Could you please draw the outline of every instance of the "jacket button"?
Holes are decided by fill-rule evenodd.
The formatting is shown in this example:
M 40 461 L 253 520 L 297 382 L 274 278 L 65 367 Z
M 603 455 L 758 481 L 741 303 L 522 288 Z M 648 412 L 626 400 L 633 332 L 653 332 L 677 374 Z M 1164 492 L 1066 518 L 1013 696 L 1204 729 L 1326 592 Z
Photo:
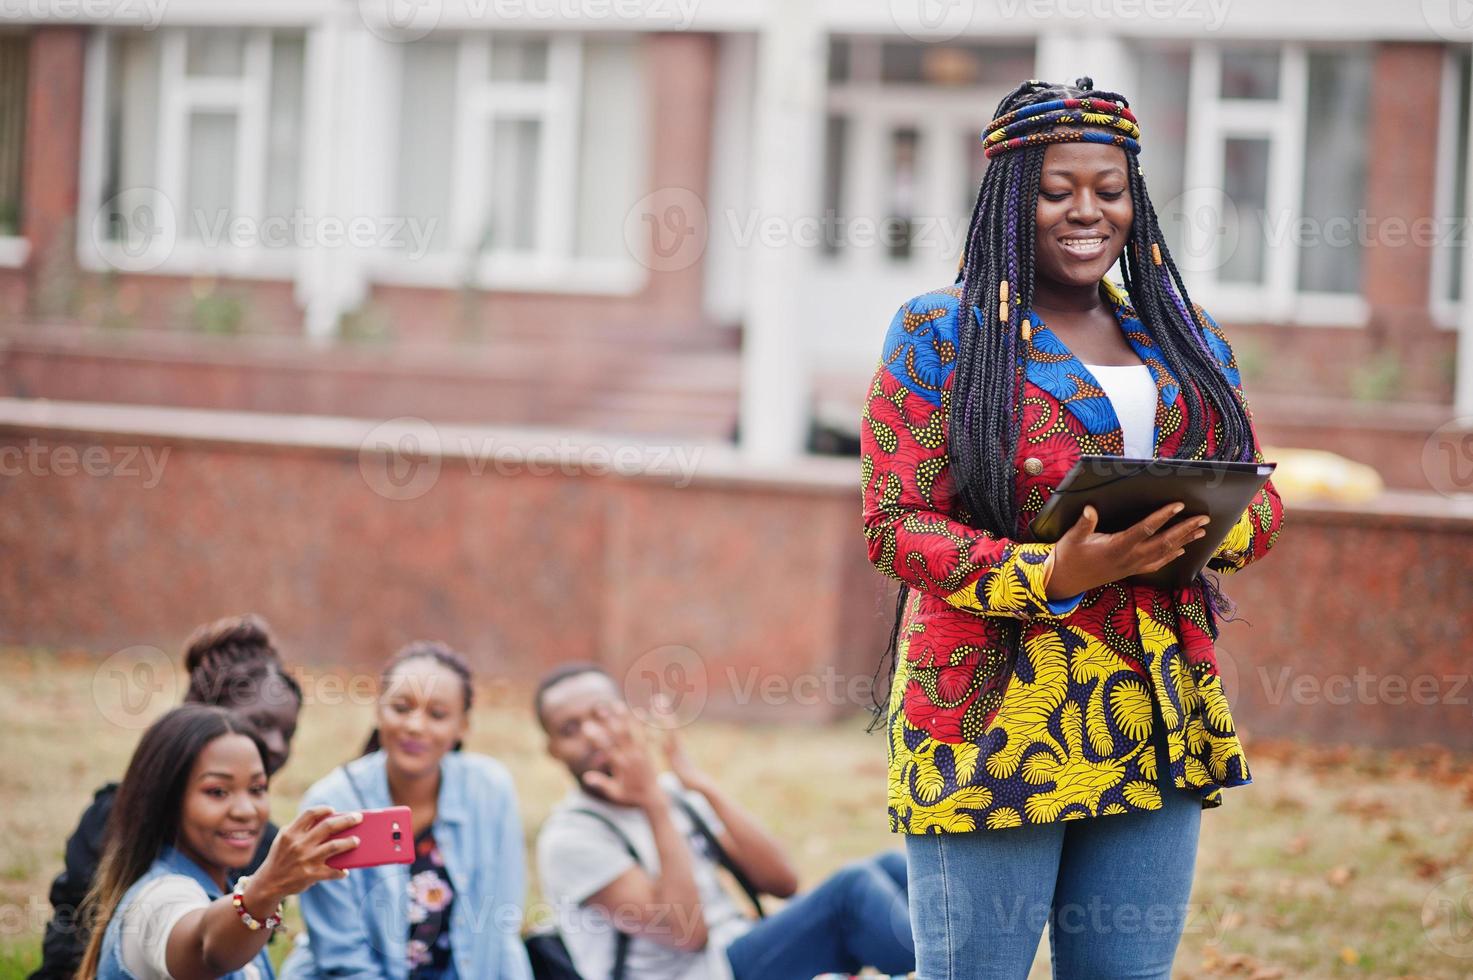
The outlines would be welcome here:
M 1036 476 L 1042 473 L 1044 468 L 1043 462 L 1038 457 L 1027 457 L 1024 462 L 1024 471 L 1031 476 Z

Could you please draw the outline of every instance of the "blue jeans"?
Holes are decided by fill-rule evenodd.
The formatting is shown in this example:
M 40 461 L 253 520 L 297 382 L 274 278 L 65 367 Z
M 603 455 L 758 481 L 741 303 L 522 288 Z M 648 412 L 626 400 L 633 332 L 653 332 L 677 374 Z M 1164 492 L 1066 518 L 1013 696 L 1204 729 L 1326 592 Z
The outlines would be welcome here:
M 913 929 L 917 947 L 917 980 L 1020 980 L 1028 976 L 1047 921 L 1055 980 L 1142 978 L 1167 980 L 1184 927 L 1192 884 L 1201 813 L 1201 795 L 1171 786 L 1159 720 L 1155 739 L 1163 803 L 1162 810 L 1072 820 L 1059 823 L 962 833 L 907 836 Z
M 906 859 L 897 851 L 844 867 L 814 889 L 790 901 L 783 909 L 761 920 L 728 947 L 727 954 L 736 980 L 810 980 L 816 975 L 831 972 L 851 974 L 868 965 L 890 974 L 905 974 L 914 969 L 915 957 L 908 907 Z

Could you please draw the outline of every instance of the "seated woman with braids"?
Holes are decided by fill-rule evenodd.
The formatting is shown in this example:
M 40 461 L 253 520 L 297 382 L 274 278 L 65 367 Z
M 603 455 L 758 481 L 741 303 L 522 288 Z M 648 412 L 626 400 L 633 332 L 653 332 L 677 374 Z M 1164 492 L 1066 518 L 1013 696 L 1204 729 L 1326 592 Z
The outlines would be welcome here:
M 1082 454 L 1262 462 L 1232 348 L 1219 325 L 1190 297 L 1166 245 L 1147 191 L 1140 155 L 1141 127 L 1123 95 L 1096 90 L 1087 76 L 1068 86 L 1028 80 L 1002 99 L 982 136 L 987 160 L 956 282 L 906 301 L 892 319 L 861 427 L 864 525 L 871 561 L 901 585 L 890 649 L 894 670 L 887 709 L 890 823 L 906 839 L 918 973 L 930 980 L 1027 977 L 1047 918 L 1055 976 L 1169 977 L 1192 886 L 1201 810 L 1221 806 L 1223 789 L 1251 782 L 1214 651 L 1225 600 L 1206 573 L 1181 590 L 1159 589 L 1132 579 L 1175 560 L 1206 522 L 1168 504 L 1120 533 L 1100 533 L 1093 507 L 1055 544 L 1030 536 L 1030 522 Z M 1284 508 L 1269 481 L 1207 564 L 1212 572 L 1236 573 L 1265 556 L 1279 535 Z M 1118 260 L 1124 288 L 1105 277 Z
M 251 723 L 266 747 L 266 770 L 272 775 L 287 762 L 302 700 L 300 686 L 284 669 L 267 624 L 254 614 L 222 619 L 199 627 L 185 643 L 184 660 L 189 678 L 185 702 L 225 707 Z M 104 835 L 119 785 L 111 781 L 98 790 L 65 845 L 65 868 L 54 880 L 49 895 L 54 914 L 46 928 L 43 943 L 43 961 L 30 980 L 70 980 L 75 976 L 85 942 L 76 925 L 76 912 L 91 887 L 104 846 Z M 277 828 L 267 822 L 256 852 L 244 870 L 253 870 L 267 854 Z

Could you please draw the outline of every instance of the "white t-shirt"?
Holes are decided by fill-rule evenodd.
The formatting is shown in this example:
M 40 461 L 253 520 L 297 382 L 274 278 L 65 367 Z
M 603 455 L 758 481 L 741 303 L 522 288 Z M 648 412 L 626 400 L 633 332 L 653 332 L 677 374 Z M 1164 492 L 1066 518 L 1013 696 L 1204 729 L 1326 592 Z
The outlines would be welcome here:
M 575 787 L 545 820 L 537 840 L 537 861 L 542 895 L 556 909 L 558 928 L 579 973 L 587 980 L 604 980 L 611 974 L 618 939 L 607 912 L 581 903 L 634 867 L 634 859 L 609 828 L 593 817 L 570 811 L 583 808 L 603 815 L 623 832 L 639 854 L 641 867 L 654 878 L 659 875 L 659 858 L 649 821 L 640 808 L 611 805 Z M 720 863 L 682 809 L 672 801 L 672 820 L 693 851 L 693 871 L 709 936 L 705 949 L 695 952 L 681 951 L 645 938 L 631 937 L 626 960 L 626 980 L 730 980 L 731 972 L 725 948 L 753 925 L 723 887 L 717 874 Z M 684 789 L 671 772 L 661 774 L 660 781 L 670 795 L 682 793 L 717 836 L 725 829 L 704 795 Z M 672 918 L 669 925 L 678 929 L 682 923 Z
M 1157 400 L 1157 389 L 1149 368 L 1146 364 L 1126 365 L 1098 365 L 1085 363 L 1085 367 L 1093 374 L 1105 391 L 1121 423 L 1124 442 L 1123 456 L 1135 458 L 1154 458 L 1155 417 Z
M 139 980 L 172 980 L 166 965 L 167 941 L 174 927 L 186 913 L 209 906 L 211 901 L 202 886 L 190 877 L 180 874 L 168 874 L 155 879 L 140 889 L 128 906 L 122 910 L 120 955 L 124 967 Z M 260 980 L 260 972 L 253 961 L 240 971 L 247 980 Z

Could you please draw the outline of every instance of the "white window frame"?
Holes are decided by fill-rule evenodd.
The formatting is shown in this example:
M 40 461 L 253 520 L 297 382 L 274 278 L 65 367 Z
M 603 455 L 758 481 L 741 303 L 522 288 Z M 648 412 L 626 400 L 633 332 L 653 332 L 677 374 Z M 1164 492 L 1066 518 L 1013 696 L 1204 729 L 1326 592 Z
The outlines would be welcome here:
M 923 191 L 914 202 L 915 217 L 924 221 L 959 220 L 960 227 L 943 227 L 959 257 L 971 213 L 958 207 L 968 164 L 959 151 L 968 135 L 976 142 L 975 153 L 982 154 L 981 129 L 987 124 L 990 108 L 1007 90 L 996 85 L 943 88 L 914 83 L 883 82 L 881 76 L 883 44 L 893 38 L 886 36 L 833 35 L 849 44 L 848 78 L 826 83 L 825 125 L 829 115 L 846 119 L 845 144 L 841 150 L 847 169 L 838 204 L 840 222 L 854 222 L 863 216 L 875 216 L 877 233 L 883 235 L 890 132 L 899 125 L 913 126 L 919 135 L 918 177 Z M 830 254 L 820 252 L 819 261 L 826 267 L 858 273 L 899 272 L 918 268 L 924 253 L 893 259 L 880 238 L 867 245 L 843 244 Z M 1008 41 L 1020 48 L 1037 42 L 1032 38 Z M 919 228 L 920 235 L 936 235 L 939 229 Z
M 386 249 L 373 256 L 370 273 L 375 283 L 447 288 L 464 285 L 468 274 L 474 287 L 487 290 L 527 290 L 586 294 L 631 295 L 645 288 L 650 269 L 632 256 L 606 259 L 574 255 L 579 171 L 579 138 L 584 36 L 576 33 L 518 34 L 548 41 L 546 81 L 491 81 L 490 72 L 494 31 L 461 36 L 457 43 L 449 248 L 411 262 Z M 479 250 L 493 148 L 492 137 L 496 120 L 538 120 L 541 125 L 541 151 L 538 162 L 539 180 L 535 210 L 538 227 L 533 250 Z
M 1470 181 L 1469 172 L 1457 172 L 1457 153 L 1458 63 L 1460 57 L 1473 57 L 1468 45 L 1448 45 L 1444 53 L 1440 98 L 1434 211 L 1439 231 L 1454 219 L 1452 213 L 1456 185 L 1460 181 Z M 1462 304 L 1451 299 L 1452 266 L 1459 254 L 1440 243 L 1433 249 L 1429 296 L 1429 306 L 1434 324 L 1444 329 L 1453 330 L 1458 328 Z M 1469 105 L 1473 108 L 1473 86 L 1469 86 Z M 1457 231 L 1466 238 L 1471 234 L 1469 228 Z M 1469 287 L 1465 279 L 1464 288 L 1464 302 Z M 1465 203 L 1468 199 L 1470 187 L 1465 189 Z M 1473 240 L 1466 246 L 1473 250 Z
M 1190 120 L 1183 187 L 1188 188 L 1184 203 L 1188 214 L 1217 206 L 1203 196 L 1223 186 L 1223 149 L 1228 138 L 1266 139 L 1270 143 L 1266 208 L 1269 215 L 1284 215 L 1291 230 L 1302 216 L 1308 86 L 1308 47 L 1298 43 L 1279 43 L 1279 92 L 1276 100 L 1223 98 L 1220 91 L 1223 45 L 1197 41 L 1192 47 L 1189 88 Z M 1210 259 L 1195 277 L 1202 281 L 1202 295 L 1221 318 L 1276 321 L 1308 326 L 1366 326 L 1370 310 L 1362 295 L 1305 291 L 1297 289 L 1300 253 L 1290 234 L 1277 241 L 1265 239 L 1265 280 L 1260 284 L 1225 282 L 1216 277 L 1221 263 Z M 1222 240 L 1213 240 L 1214 254 Z
M 155 136 L 157 192 L 175 207 L 176 228 L 167 255 L 150 251 L 133 257 L 118 243 L 94 240 L 91 219 L 101 210 L 107 140 L 105 89 L 120 33 L 104 28 L 93 32 L 87 49 L 83 123 L 82 204 L 77 230 L 79 262 L 90 271 L 135 271 L 183 275 L 206 273 L 266 279 L 292 279 L 303 251 L 297 246 L 232 245 L 226 225 L 220 243 L 214 246 L 185 236 L 185 223 L 194 219 L 181 211 L 185 195 L 188 116 L 193 112 L 216 110 L 236 113 L 238 121 L 232 215 L 263 220 L 266 176 L 266 130 L 271 84 L 273 30 L 265 28 L 228 28 L 244 34 L 243 66 L 240 78 L 187 76 L 187 29 L 168 28 L 157 31 L 159 50 L 158 130 Z M 298 162 L 300 186 L 305 186 L 305 152 Z M 310 76 L 310 66 L 304 65 L 304 79 Z

